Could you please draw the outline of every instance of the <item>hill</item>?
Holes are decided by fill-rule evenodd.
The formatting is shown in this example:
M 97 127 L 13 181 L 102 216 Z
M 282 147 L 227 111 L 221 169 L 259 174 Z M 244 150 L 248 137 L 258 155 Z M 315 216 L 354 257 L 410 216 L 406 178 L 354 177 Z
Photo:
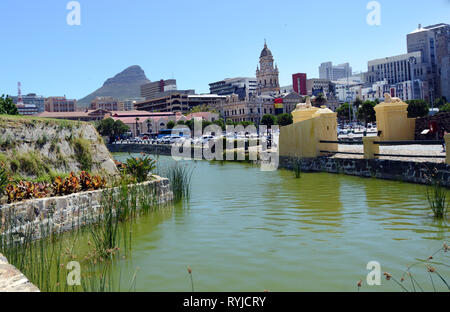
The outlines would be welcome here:
M 92 93 L 81 99 L 77 103 L 77 107 L 88 107 L 93 99 L 98 96 L 111 96 L 120 100 L 128 98 L 140 97 L 140 86 L 145 83 L 150 82 L 149 81 L 144 72 L 140 66 L 135 65 L 129 67 L 123 71 L 113 77 L 106 80 L 102 87 L 98 89 Z

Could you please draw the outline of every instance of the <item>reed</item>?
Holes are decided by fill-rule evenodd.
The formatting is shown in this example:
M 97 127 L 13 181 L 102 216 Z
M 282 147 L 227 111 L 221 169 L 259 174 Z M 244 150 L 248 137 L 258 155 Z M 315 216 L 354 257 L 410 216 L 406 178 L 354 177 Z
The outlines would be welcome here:
M 175 202 L 179 202 L 183 200 L 189 200 L 191 191 L 191 184 L 193 169 L 194 168 L 180 162 L 174 162 L 172 163 L 165 166 L 167 167 L 160 168 L 160 172 L 163 176 L 167 177 L 170 181 L 171 188 L 173 193 L 173 197 Z
M 296 158 L 293 162 L 293 169 L 294 177 L 297 179 L 301 178 L 301 159 Z

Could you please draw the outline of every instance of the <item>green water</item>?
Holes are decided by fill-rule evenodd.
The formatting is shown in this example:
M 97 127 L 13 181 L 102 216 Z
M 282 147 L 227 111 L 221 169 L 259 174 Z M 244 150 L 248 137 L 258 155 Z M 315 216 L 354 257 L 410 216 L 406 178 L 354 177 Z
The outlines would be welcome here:
M 194 167 L 192 182 L 192 194 L 189 202 L 177 204 L 140 218 L 132 227 L 132 259 L 120 260 L 114 269 L 125 287 L 137 269 L 136 291 L 192 291 L 187 268 L 192 267 L 195 291 L 356 291 L 356 284 L 361 278 L 365 283 L 368 272 L 366 266 L 369 261 L 379 261 L 382 273 L 388 271 L 399 279 L 406 265 L 428 257 L 449 239 L 448 222 L 435 220 L 430 213 L 425 195 L 425 187 L 420 185 L 321 173 L 304 174 L 297 180 L 290 171 L 263 172 L 251 164 L 190 161 L 188 165 Z M 412 271 L 424 289 L 429 291 L 433 290 L 425 265 L 419 265 Z M 401 291 L 400 287 L 393 282 L 382 279 L 382 286 L 363 287 L 362 291 Z M 450 272 L 446 266 L 440 273 L 450 281 Z M 447 289 L 434 277 L 436 288 L 441 291 Z M 449 254 L 443 254 L 439 260 L 449 265 Z M 124 160 L 129 154 L 116 154 L 115 159 Z M 160 163 L 173 161 L 168 157 L 159 157 Z

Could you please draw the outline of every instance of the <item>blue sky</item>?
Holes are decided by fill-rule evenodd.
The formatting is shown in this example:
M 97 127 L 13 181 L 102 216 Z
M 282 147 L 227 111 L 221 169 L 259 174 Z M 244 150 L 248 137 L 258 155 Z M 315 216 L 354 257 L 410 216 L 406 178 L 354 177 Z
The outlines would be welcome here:
M 368 0 L 323 1 L 289 0 L 268 1 L 240 0 L 217 1 L 213 0 L 167 1 L 141 0 L 79 0 L 81 7 L 81 26 L 69 26 L 66 22 L 68 0 L 0 0 L 0 37 L 3 45 L 0 51 L 0 93 L 16 95 L 18 81 L 22 82 L 24 94 L 34 92 L 45 96 L 64 95 L 70 98 L 80 98 L 100 87 L 105 80 L 131 65 L 140 65 L 150 80 L 176 78 L 179 89 L 194 89 L 198 92 L 208 92 L 208 83 L 229 77 L 244 76 L 254 76 L 260 52 L 266 39 L 280 70 L 280 81 L 282 85 L 291 85 L 291 74 L 305 71 L 309 78 L 318 77 L 318 67 L 321 62 L 330 61 L 337 63 L 350 62 L 355 71 L 366 70 L 368 60 L 388 56 L 406 53 L 406 34 L 417 28 L 418 22 L 427 25 L 441 22 L 450 23 L 450 0 L 381 0 L 381 26 L 369 26 L 366 22 Z

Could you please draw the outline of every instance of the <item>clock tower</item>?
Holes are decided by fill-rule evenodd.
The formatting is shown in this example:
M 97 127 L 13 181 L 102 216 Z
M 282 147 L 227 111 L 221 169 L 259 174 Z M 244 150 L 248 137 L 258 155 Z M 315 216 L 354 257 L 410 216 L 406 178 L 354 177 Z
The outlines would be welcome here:
M 274 59 L 271 52 L 268 48 L 265 41 L 264 47 L 261 53 L 260 58 L 259 66 L 257 66 L 256 75 L 258 86 L 258 92 L 280 92 L 279 79 L 279 74 L 278 69 L 276 64 L 274 67 Z

